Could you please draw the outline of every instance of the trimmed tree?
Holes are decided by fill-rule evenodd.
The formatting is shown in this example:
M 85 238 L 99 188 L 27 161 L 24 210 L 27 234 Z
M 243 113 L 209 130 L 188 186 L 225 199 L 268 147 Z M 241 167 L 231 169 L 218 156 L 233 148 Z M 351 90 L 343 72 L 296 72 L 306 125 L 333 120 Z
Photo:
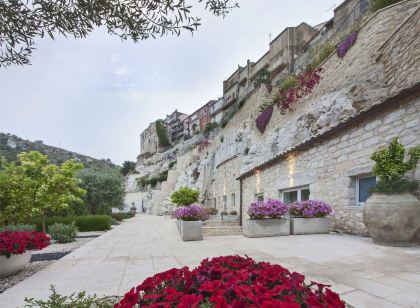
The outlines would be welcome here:
M 85 191 L 81 188 L 75 174 L 83 168 L 83 164 L 70 160 L 64 162 L 60 167 L 49 163 L 48 156 L 35 151 L 18 153 L 18 163 L 9 163 L 5 159 L 1 159 L 0 164 L 0 223 L 7 224 L 25 223 L 36 216 L 41 218 L 43 232 L 46 232 L 45 221 L 46 214 L 56 213 L 68 209 L 70 203 L 81 203 Z
M 184 206 L 192 204 L 198 202 L 199 192 L 197 189 L 193 189 L 185 186 L 180 188 L 176 191 L 171 194 L 171 201 L 178 206 Z

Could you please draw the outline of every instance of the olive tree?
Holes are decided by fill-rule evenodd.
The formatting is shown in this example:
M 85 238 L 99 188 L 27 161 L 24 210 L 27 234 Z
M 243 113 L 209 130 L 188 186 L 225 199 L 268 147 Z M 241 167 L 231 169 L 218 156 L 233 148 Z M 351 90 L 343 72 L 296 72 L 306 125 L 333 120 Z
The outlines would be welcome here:
M 164 35 L 180 35 L 182 29 L 194 33 L 202 21 L 198 16 L 194 16 L 191 12 L 193 5 L 200 5 L 217 16 L 223 16 L 238 4 L 232 2 L 233 0 L 107 0 L 82 1 L 61 0 L 1 0 L 0 5 L 0 68 L 12 65 L 24 65 L 30 63 L 30 56 L 35 46 L 35 40 L 49 35 L 53 40 L 57 34 L 67 37 L 84 38 L 90 34 L 95 28 L 102 27 L 106 28 L 109 34 L 117 36 L 123 40 L 130 39 L 135 42 Z

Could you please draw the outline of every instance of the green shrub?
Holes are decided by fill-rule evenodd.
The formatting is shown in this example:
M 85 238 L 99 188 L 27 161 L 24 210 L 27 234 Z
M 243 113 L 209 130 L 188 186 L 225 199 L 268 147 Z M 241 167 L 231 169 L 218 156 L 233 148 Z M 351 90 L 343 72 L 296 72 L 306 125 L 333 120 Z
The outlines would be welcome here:
M 391 5 L 403 1 L 401 0 L 371 0 L 370 4 L 370 8 L 371 12 L 376 12 L 376 11 Z
M 279 82 L 279 87 L 280 85 L 281 90 L 286 91 L 290 88 L 294 87 L 298 85 L 298 81 L 295 75 L 288 75 Z
M 336 51 L 336 45 L 331 42 L 327 41 L 319 47 L 310 51 L 312 58 L 312 60 L 310 66 L 313 69 L 317 68 L 324 60 L 334 52 Z
M 176 191 L 171 194 L 171 201 L 178 206 L 184 206 L 192 204 L 198 202 L 199 192 L 198 190 L 187 187 L 181 187 Z
M 216 215 L 218 214 L 218 210 L 215 208 L 206 208 L 207 213 L 210 215 Z
M 149 183 L 151 186 L 151 188 L 153 188 L 157 185 L 158 181 L 158 178 L 156 177 L 152 177 L 151 179 L 150 177 Z
M 169 168 L 172 168 L 176 163 L 176 161 L 171 161 L 169 164 Z
M 111 217 L 119 221 L 123 221 L 122 220 L 131 218 L 135 216 L 136 215 L 128 212 L 128 213 L 119 212 L 121 213 L 113 213 L 112 212 Z
M 223 211 L 222 210 L 221 215 L 228 215 L 228 212 L 227 211 Z
M 70 224 L 74 221 L 79 231 L 79 232 L 98 231 L 102 231 L 111 229 L 111 224 L 112 220 L 110 216 L 104 215 L 90 215 L 86 216 L 76 216 L 54 217 L 46 217 L 46 224 L 47 228 L 55 223 Z M 32 221 L 37 227 L 38 230 L 41 230 L 41 219 L 39 218 Z
M 207 123 L 206 125 L 203 133 L 205 134 L 203 135 L 207 135 L 216 128 L 218 124 L 214 122 L 210 123 Z
M 403 145 L 398 142 L 398 138 L 393 138 L 393 139 L 388 147 L 374 152 L 370 158 L 375 161 L 375 165 L 373 169 L 375 176 L 379 178 L 379 182 L 372 188 L 372 192 L 379 192 L 392 194 L 413 191 L 418 187 L 418 183 L 415 181 L 411 181 L 403 178 L 406 173 L 412 169 L 416 168 L 417 164 L 420 159 L 420 146 L 414 147 L 408 150 L 409 159 L 405 161 L 406 151 Z
M 79 308 L 113 308 L 116 303 L 120 300 L 118 297 L 109 296 L 103 297 L 98 297 L 95 295 L 87 295 L 84 291 L 77 293 L 73 293 L 69 295 L 62 295 L 58 293 L 53 285 L 50 287 L 51 293 L 48 299 L 37 300 L 37 299 L 25 297 L 25 307 L 34 308 L 64 308 L 68 307 Z
M 30 232 L 36 230 L 36 225 L 16 224 L 14 225 L 9 225 L 1 227 L 0 228 L 0 232 L 7 231 L 11 231 L 26 232 Z
M 48 232 L 52 238 L 53 239 L 59 243 L 67 243 L 75 241 L 76 238 L 78 234 L 78 230 L 74 221 L 70 224 L 68 224 L 56 223 L 50 226 L 49 225 Z
M 161 120 L 156 122 L 156 131 L 158 138 L 160 146 L 164 147 L 168 147 L 171 145 L 167 135 L 167 130 L 164 123 Z
M 121 222 L 114 218 L 112 218 L 111 226 L 112 225 L 117 225 L 121 224 Z
M 161 172 L 158 177 L 158 181 L 161 182 L 167 181 L 168 174 L 168 170 Z
M 237 215 L 237 211 L 233 210 L 234 211 L 230 211 L 229 214 L 232 215 Z

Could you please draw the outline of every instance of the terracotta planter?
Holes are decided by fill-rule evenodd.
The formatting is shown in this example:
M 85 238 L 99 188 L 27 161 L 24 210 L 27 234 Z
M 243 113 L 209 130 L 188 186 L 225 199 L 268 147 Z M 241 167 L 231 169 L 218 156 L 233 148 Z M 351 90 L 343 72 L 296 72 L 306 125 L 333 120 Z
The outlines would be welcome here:
M 409 193 L 397 194 L 388 194 L 374 193 L 365 201 L 363 212 L 363 221 L 367 227 L 370 235 L 376 244 L 395 246 L 403 246 L 407 245 L 414 235 L 416 231 L 420 228 L 420 202 L 416 197 Z
M 314 234 L 328 234 L 330 226 L 330 217 L 301 218 L 303 217 L 291 217 L 290 220 L 291 234 L 295 235 Z
M 29 262 L 31 258 L 31 253 L 27 252 L 26 253 L 17 255 L 12 255 L 9 259 L 4 256 L 0 256 L 0 277 L 4 277 L 9 276 L 15 274 L 24 268 Z
M 284 218 L 278 219 L 249 219 L 244 221 L 243 230 L 243 234 L 247 237 L 255 238 L 258 237 L 266 237 L 279 236 L 290 235 L 290 223 L 288 219 Z

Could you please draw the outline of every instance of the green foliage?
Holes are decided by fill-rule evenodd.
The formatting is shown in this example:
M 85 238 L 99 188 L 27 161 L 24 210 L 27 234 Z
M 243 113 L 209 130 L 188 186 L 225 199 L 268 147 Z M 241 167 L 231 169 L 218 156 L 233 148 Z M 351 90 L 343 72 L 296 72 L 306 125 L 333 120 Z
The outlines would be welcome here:
M 35 43 L 46 35 L 53 39 L 58 36 L 77 38 L 85 38 L 93 31 L 103 26 L 110 35 L 118 36 L 122 40 L 130 40 L 134 42 L 167 35 L 179 35 L 184 31 L 194 33 L 201 24 L 201 18 L 197 15 L 199 4 L 205 4 L 201 7 L 217 16 L 225 16 L 233 7 L 238 7 L 237 3 L 231 0 L 209 0 L 199 1 L 193 5 L 187 1 L 167 0 L 139 1 L 135 0 L 83 1 L 58 0 L 53 2 L 29 0 L 23 3 L 19 1 L 2 1 L 0 13 L 1 26 L 0 31 L 0 68 L 12 65 L 26 65 L 30 63 L 30 57 L 35 47 Z
M 411 191 L 416 189 L 418 184 L 415 182 L 403 179 L 403 177 L 409 170 L 415 169 L 420 158 L 420 146 L 413 147 L 408 150 L 409 159 L 405 161 L 406 155 L 406 150 L 403 145 L 398 142 L 398 138 L 396 136 L 387 148 L 381 149 L 373 153 L 370 158 L 375 161 L 375 165 L 373 169 L 374 174 L 379 178 L 380 182 L 374 186 L 373 191 L 378 191 L 392 193 L 396 192 Z
M 212 208 L 206 208 L 207 213 L 210 215 L 217 215 L 218 213 L 218 212 L 217 208 L 210 207 Z
M 89 215 L 85 216 L 76 216 L 54 217 L 47 217 L 45 221 L 47 228 L 55 223 L 70 224 L 74 221 L 76 225 L 79 232 L 100 231 L 109 230 L 111 227 L 112 218 L 107 215 Z M 38 218 L 33 220 L 33 222 L 37 227 L 38 230 L 41 230 L 41 220 L 42 219 Z
M 169 169 L 170 169 L 174 166 L 176 166 L 174 165 L 178 162 L 176 161 L 171 161 L 169 164 Z
M 376 11 L 391 5 L 403 1 L 401 0 L 371 0 L 370 3 L 370 8 L 371 12 L 376 12 Z
M 120 212 L 118 213 L 113 213 L 112 212 L 111 217 L 119 221 L 123 221 L 122 220 L 131 218 L 135 216 L 136 215 L 129 212 L 127 213 Z
M 81 183 L 81 187 L 85 189 L 86 193 L 84 200 L 88 213 L 93 215 L 100 214 L 111 214 L 112 208 L 123 209 L 124 194 L 125 196 L 124 185 L 124 180 L 121 174 L 111 169 L 85 169 L 80 172 L 77 175 Z
M 312 59 L 310 66 L 313 69 L 317 68 L 326 58 L 336 51 L 336 45 L 333 43 L 328 41 L 316 48 L 310 50 L 310 54 Z
M 224 215 L 228 215 L 228 212 L 226 211 L 222 211 L 221 213 L 222 217 Z
M 137 179 L 137 181 L 138 185 L 142 188 L 145 188 L 147 184 L 148 178 L 145 176 L 143 176 Z
M 121 174 L 124 176 L 128 174 L 136 172 L 135 171 L 135 169 L 136 163 L 131 161 L 125 161 L 124 160 L 123 165 L 120 170 Z
M 203 134 L 207 136 L 209 135 L 211 131 L 213 131 L 216 127 L 217 129 L 218 124 L 215 122 L 210 122 L 212 123 L 207 123 L 204 130 Z
M 298 81 L 295 75 L 289 75 L 279 81 L 279 85 L 282 91 L 286 91 L 290 88 L 294 87 L 298 85 Z
M 371 191 L 373 192 L 389 194 L 396 194 L 406 192 L 415 192 L 419 185 L 418 181 L 412 181 L 405 179 L 400 179 L 398 180 L 384 181 L 380 181 L 372 187 Z
M 150 177 L 149 183 L 151 186 L 151 188 L 153 188 L 157 185 L 158 181 L 158 178 L 156 177 L 152 177 L 151 179 Z
M 171 145 L 167 135 L 167 130 L 163 121 L 160 120 L 156 122 L 156 130 L 159 142 L 159 145 L 163 147 L 168 147 Z
M 35 151 L 23 153 L 18 154 L 18 163 L 10 163 L 0 157 L 0 224 L 15 223 L 24 223 L 35 217 L 44 217 L 48 214 L 55 213 L 68 209 L 70 204 L 81 203 L 85 192 L 80 186 L 75 174 L 84 167 L 83 165 L 72 160 L 65 161 L 60 167 L 49 163 L 47 156 Z
M 255 87 L 257 87 L 262 84 L 266 84 L 270 83 L 270 76 L 271 74 L 269 70 L 265 69 L 264 69 L 260 71 L 255 81 Z
M 0 232 L 6 231 L 29 232 L 36 230 L 36 226 L 34 225 L 21 224 L 17 224 L 15 225 L 9 225 L 2 227 L 0 227 Z
M 52 238 L 53 239 L 59 243 L 65 243 L 74 242 L 78 234 L 78 230 L 76 225 L 74 221 L 69 224 L 56 223 L 50 226 L 49 225 L 48 232 Z
M 164 171 L 160 173 L 159 172 L 158 181 L 161 182 L 167 181 L 168 174 L 168 170 Z
M 176 191 L 171 194 L 171 201 L 178 206 L 184 206 L 192 204 L 198 202 L 199 192 L 198 190 L 194 189 L 185 186 L 180 188 Z
M 234 211 L 230 211 L 229 214 L 230 215 L 237 215 L 237 211 L 233 210 Z
M 87 295 L 86 292 L 73 293 L 67 296 L 62 295 L 58 293 L 53 285 L 50 287 L 51 293 L 48 299 L 37 300 L 33 298 L 29 298 L 25 297 L 25 307 L 34 308 L 113 308 L 115 304 L 119 301 L 118 297 L 109 296 L 105 297 L 98 297 L 95 295 Z

